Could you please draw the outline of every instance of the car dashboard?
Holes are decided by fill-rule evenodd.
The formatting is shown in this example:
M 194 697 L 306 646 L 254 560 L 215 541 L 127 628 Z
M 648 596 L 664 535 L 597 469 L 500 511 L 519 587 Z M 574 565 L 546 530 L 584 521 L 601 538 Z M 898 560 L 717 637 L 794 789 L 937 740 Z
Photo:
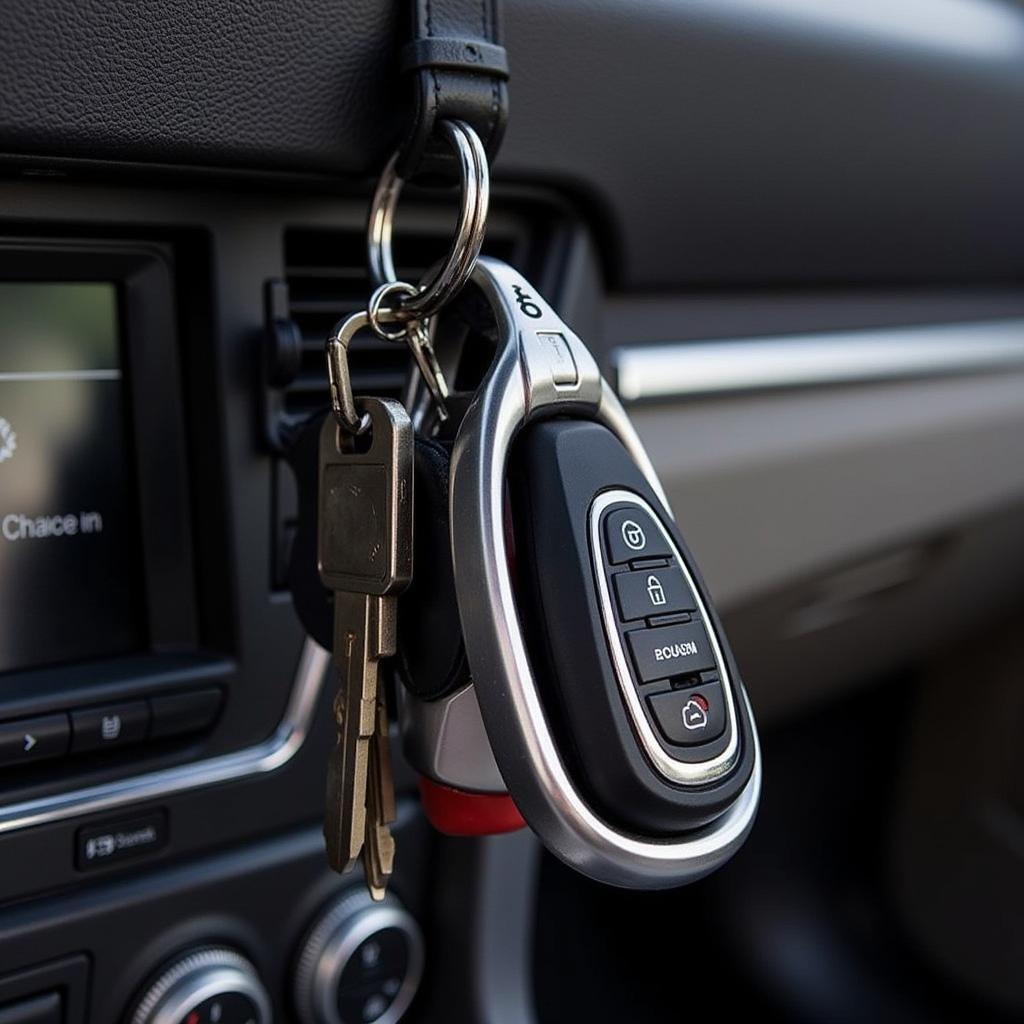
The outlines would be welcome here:
M 438 836 L 424 819 L 416 773 L 395 748 L 397 862 L 389 899 L 423 975 L 407 1021 L 660 1020 L 679 1010 L 670 951 L 650 952 L 651 984 L 611 982 L 645 969 L 636 941 L 673 916 L 699 921 L 694 962 L 731 1007 L 771 1006 L 785 1019 L 896 1019 L 916 978 L 943 975 L 917 1010 L 937 1020 L 941 1002 L 1013 1015 L 1024 993 L 994 915 L 1018 938 L 1024 892 L 1014 877 L 1022 805 L 1010 754 L 1019 720 L 1012 679 L 1024 560 L 1024 290 L 1020 277 L 1024 10 L 984 0 L 937 0 L 901 7 L 775 0 L 770 4 L 520 0 L 504 9 L 513 114 L 494 178 L 485 250 L 523 272 L 588 346 L 635 423 L 723 618 L 764 736 L 766 800 L 748 847 L 707 884 L 631 898 L 570 875 L 527 831 L 473 840 Z M 324 766 L 335 740 L 331 656 L 301 628 L 288 587 L 300 506 L 288 442 L 328 397 L 323 338 L 369 294 L 364 223 L 373 180 L 398 138 L 403 98 L 394 70 L 396 7 L 379 1 L 96 5 L 17 0 L 0 35 L 0 782 L 0 1020 L 30 1024 L 134 1023 L 148 993 L 187 955 L 256 978 L 272 1020 L 308 1020 L 313 960 L 339 938 L 322 923 L 352 894 L 352 878 L 330 872 L 323 851 Z M 455 200 L 425 187 L 404 196 L 396 250 L 403 278 L 418 279 L 445 251 Z M 401 398 L 410 366 L 405 348 L 374 339 L 355 343 L 349 357 L 355 392 Z M 914 965 L 895 983 L 867 951 L 881 931 Z M 986 866 L 974 902 L 934 898 L 943 878 Z M 952 723 L 943 711 L 965 691 L 976 692 L 987 729 Z M 353 987 L 360 1014 L 383 973 Z M 787 955 L 806 941 L 821 959 Z M 808 962 L 828 983 L 807 987 Z

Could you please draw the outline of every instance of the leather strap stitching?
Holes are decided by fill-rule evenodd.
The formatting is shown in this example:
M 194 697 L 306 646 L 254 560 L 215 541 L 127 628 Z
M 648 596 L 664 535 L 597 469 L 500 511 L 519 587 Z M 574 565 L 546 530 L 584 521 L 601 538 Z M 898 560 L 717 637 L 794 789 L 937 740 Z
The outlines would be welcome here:
M 497 0 L 414 0 L 413 39 L 399 54 L 403 69 L 411 72 L 416 110 L 399 153 L 398 172 L 403 179 L 418 175 L 450 177 L 457 168 L 454 159 L 434 131 L 440 118 L 453 118 L 465 121 L 478 132 L 492 160 L 504 133 L 508 70 L 505 49 L 494 39 L 498 31 Z

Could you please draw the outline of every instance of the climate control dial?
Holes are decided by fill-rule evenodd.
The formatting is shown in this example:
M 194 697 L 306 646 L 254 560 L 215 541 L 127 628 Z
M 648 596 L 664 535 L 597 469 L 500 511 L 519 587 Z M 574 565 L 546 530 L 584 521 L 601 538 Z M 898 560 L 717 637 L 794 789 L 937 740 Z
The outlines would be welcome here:
M 377 904 L 363 888 L 347 891 L 327 907 L 311 928 L 301 948 L 295 979 L 295 1004 L 302 1024 L 394 1024 L 401 1019 L 417 990 L 423 967 L 423 939 L 415 920 L 391 893 Z
M 155 979 L 138 1003 L 129 1019 L 132 1024 L 271 1024 L 273 1018 L 269 997 L 254 966 L 245 957 L 227 947 L 204 947 L 187 953 L 174 962 Z

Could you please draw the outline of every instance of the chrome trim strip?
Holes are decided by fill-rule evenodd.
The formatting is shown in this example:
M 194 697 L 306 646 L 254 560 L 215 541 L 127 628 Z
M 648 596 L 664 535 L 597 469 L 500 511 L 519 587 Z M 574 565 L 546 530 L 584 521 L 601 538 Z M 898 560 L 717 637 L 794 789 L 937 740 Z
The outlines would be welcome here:
M 619 396 L 625 403 L 654 399 L 679 399 L 708 395 L 984 372 L 1024 365 L 1024 318 L 989 322 L 977 322 L 709 341 L 621 346 L 612 352 Z
M 594 812 L 569 775 L 548 722 L 533 675 L 519 621 L 509 566 L 504 517 L 506 463 L 514 436 L 531 416 L 575 412 L 603 423 L 619 437 L 661 501 L 664 494 L 642 445 L 620 404 L 603 380 L 589 351 L 521 276 L 500 261 L 481 257 L 472 278 L 494 311 L 500 342 L 498 355 L 467 413 L 456 440 L 451 467 L 451 538 L 456 586 L 468 656 L 487 733 L 506 782 L 524 817 L 553 854 L 595 880 L 626 887 L 665 888 L 695 880 L 715 870 L 740 847 L 754 820 L 762 781 L 756 728 L 752 728 L 754 762 L 751 777 L 729 808 L 709 824 L 677 838 L 644 838 L 621 831 Z M 578 370 L 579 386 L 571 398 L 554 389 L 551 366 L 530 339 L 547 330 L 563 334 Z M 531 317 L 519 306 L 516 296 L 529 298 Z M 740 684 L 736 695 L 750 716 L 749 704 Z
M 712 623 L 698 588 L 674 541 L 648 503 L 634 492 L 619 489 L 601 492 L 590 507 L 590 525 L 591 557 L 599 593 L 602 617 L 618 684 L 634 726 L 645 752 L 657 771 L 672 782 L 687 785 L 705 784 L 727 773 L 735 763 L 740 749 L 732 692 L 733 684 Z M 620 503 L 628 503 L 646 512 L 657 526 L 671 550 L 696 601 L 699 615 L 708 636 L 725 696 L 727 726 L 729 737 L 725 748 L 719 755 L 701 762 L 684 762 L 669 755 L 660 744 L 643 710 L 640 696 L 633 682 L 628 660 L 622 644 L 606 577 L 603 549 L 600 539 L 601 514 L 609 507 Z
M 275 771 L 288 762 L 300 749 L 308 734 L 318 695 L 330 663 L 330 654 L 308 637 L 302 649 L 288 705 L 281 721 L 272 735 L 261 743 L 223 755 L 110 782 L 42 797 L 0 808 L 0 834 L 92 813 L 112 811 L 140 801 L 162 799 L 177 793 Z

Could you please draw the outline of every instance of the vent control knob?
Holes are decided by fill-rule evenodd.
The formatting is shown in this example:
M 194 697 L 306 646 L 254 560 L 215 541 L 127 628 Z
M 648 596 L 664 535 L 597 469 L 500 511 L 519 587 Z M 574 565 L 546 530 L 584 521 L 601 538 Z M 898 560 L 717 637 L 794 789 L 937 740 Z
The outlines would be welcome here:
M 374 902 L 365 889 L 348 890 L 328 905 L 307 934 L 300 952 L 295 979 L 295 1002 L 301 1024 L 394 1024 L 401 1019 L 415 995 L 423 969 L 423 941 L 417 922 L 391 893 L 381 903 Z
M 131 1024 L 271 1024 L 273 1018 L 269 997 L 252 963 L 235 951 L 224 947 L 203 947 L 186 953 L 171 964 L 154 980 L 140 1000 L 129 1018 Z

